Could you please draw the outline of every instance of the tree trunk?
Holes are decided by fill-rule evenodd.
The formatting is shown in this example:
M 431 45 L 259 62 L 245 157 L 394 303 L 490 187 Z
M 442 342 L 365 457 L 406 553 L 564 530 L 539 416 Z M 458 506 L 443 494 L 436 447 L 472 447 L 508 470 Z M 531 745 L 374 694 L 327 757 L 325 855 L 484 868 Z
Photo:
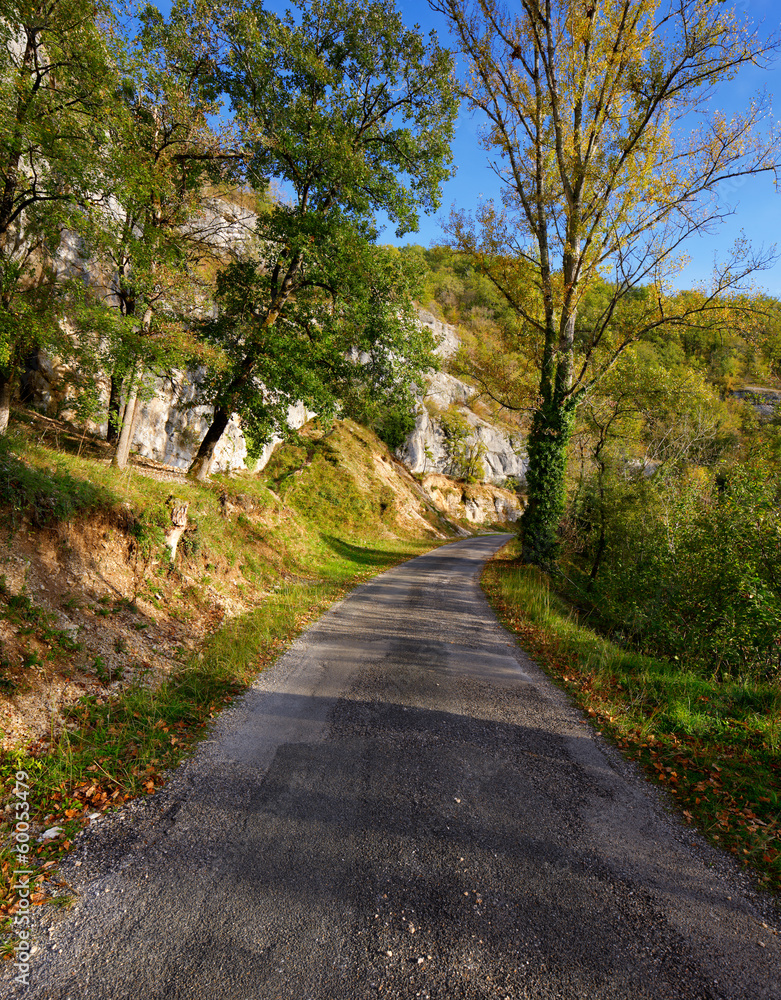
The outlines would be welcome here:
M 527 471 L 528 503 L 520 522 L 522 537 L 522 560 L 550 571 L 555 564 L 559 546 L 559 527 L 565 506 L 565 476 L 568 446 L 573 425 L 574 407 L 571 402 L 559 404 L 552 400 L 544 404 L 535 412 L 528 444 L 529 465 Z
M 141 402 L 137 389 L 133 389 L 125 407 L 125 418 L 116 451 L 112 460 L 111 466 L 123 470 L 127 467 L 133 436 L 141 407 Z
M 212 422 L 188 471 L 188 475 L 200 481 L 204 481 L 208 478 L 213 461 L 215 449 L 230 419 L 230 413 L 216 405 Z
M 116 376 L 112 375 L 111 380 L 110 395 L 108 407 L 108 424 L 106 437 L 106 441 L 110 443 L 117 441 L 120 435 L 120 429 L 122 425 L 121 406 L 121 396 L 123 380 Z
M 5 435 L 8 427 L 10 412 L 10 407 L 12 391 L 12 378 L 1 371 L 0 372 L 0 436 Z
M 35 402 L 35 375 L 40 369 L 40 364 L 39 349 L 35 347 L 24 359 L 24 365 L 21 377 L 21 381 L 19 398 L 21 403 L 28 406 L 34 406 Z

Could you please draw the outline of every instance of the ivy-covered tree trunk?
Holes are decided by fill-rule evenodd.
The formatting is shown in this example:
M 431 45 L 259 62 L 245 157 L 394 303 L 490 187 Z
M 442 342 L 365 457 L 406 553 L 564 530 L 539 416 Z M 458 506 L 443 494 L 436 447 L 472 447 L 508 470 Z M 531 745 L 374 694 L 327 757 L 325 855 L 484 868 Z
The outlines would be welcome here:
M 535 413 L 528 442 L 529 467 L 527 471 L 528 503 L 521 519 L 523 561 L 548 569 L 554 566 L 558 552 L 560 523 L 565 507 L 565 477 L 568 446 L 573 426 L 574 406 L 569 400 L 563 404 L 552 400 L 542 405 Z

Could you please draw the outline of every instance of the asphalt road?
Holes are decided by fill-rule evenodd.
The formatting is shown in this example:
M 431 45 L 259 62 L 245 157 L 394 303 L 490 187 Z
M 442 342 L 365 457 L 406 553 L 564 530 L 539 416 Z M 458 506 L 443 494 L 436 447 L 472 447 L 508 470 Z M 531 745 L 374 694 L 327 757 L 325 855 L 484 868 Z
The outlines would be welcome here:
M 387 572 L 332 609 L 220 721 L 210 740 L 161 793 L 96 829 L 64 870 L 79 895 L 75 909 L 55 921 L 47 915 L 31 963 L 30 988 L 15 987 L 3 969 L 7 995 L 61 1000 L 191 998 L 327 1000 L 346 998 L 588 998 L 594 1000 L 781 998 L 781 938 L 713 853 L 660 807 L 654 793 L 617 758 L 497 624 L 476 583 L 482 561 L 506 539 L 494 536 L 460 541 Z

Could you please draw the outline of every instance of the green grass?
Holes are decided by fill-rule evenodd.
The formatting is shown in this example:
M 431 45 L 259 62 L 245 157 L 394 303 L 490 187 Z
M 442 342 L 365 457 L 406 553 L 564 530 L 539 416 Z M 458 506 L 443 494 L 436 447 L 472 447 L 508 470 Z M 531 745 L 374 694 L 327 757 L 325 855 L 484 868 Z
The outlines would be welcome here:
M 24 436 L 18 432 L 0 439 L 0 506 L 8 518 L 12 528 L 17 528 L 26 517 L 34 527 L 42 527 L 107 505 L 114 498 L 102 483 L 71 473 L 69 458 L 39 446 L 27 448 Z
M 138 612 L 136 600 L 164 601 L 169 613 L 184 619 L 209 603 L 207 584 L 236 595 L 236 582 L 254 608 L 213 632 L 202 648 L 153 690 L 140 685 L 123 688 L 109 700 L 86 697 L 70 710 L 64 727 L 46 744 L 21 747 L 0 760 L 1 804 L 13 800 L 14 775 L 20 770 L 30 775 L 30 820 L 36 831 L 60 825 L 63 834 L 51 841 L 30 841 L 37 882 L 49 884 L 39 899 L 59 897 L 55 864 L 92 813 L 116 808 L 136 795 L 153 793 L 203 736 L 215 715 L 253 681 L 316 617 L 359 582 L 440 542 L 392 532 L 380 508 L 389 501 L 372 469 L 379 442 L 361 428 L 339 426 L 325 438 L 283 448 L 266 476 L 217 476 L 208 484 L 158 482 L 130 468 L 122 473 L 95 459 L 94 451 L 58 450 L 46 445 L 26 426 L 17 426 L 0 453 L 0 508 L 13 512 L 13 528 L 33 532 L 66 521 L 104 522 L 129 541 L 136 570 L 134 593 L 92 603 L 94 613 L 108 618 L 119 610 Z M 55 630 L 49 616 L 25 598 L 0 594 L 2 614 L 52 648 L 58 661 L 75 654 L 66 635 Z M 170 493 L 189 502 L 190 530 L 183 536 L 176 564 L 172 568 L 162 539 Z M 11 828 L 6 816 L 0 824 L 6 847 L 0 854 L 0 915 L 11 916 L 15 902 L 14 859 L 7 846 Z M 98 677 L 105 666 L 96 662 L 91 666 Z M 39 508 L 47 512 L 45 526 L 36 512 Z
M 571 607 L 555 595 L 546 576 L 533 568 L 519 565 L 512 545 L 485 567 L 483 587 L 506 626 L 517 633 L 523 646 L 574 699 L 627 756 L 640 763 L 651 779 L 665 787 L 687 823 L 698 827 L 713 844 L 723 847 L 755 871 L 760 885 L 778 894 L 781 890 L 781 689 L 778 684 L 746 677 L 723 680 L 707 676 L 680 662 L 657 659 L 621 649 L 589 629 L 580 626 Z

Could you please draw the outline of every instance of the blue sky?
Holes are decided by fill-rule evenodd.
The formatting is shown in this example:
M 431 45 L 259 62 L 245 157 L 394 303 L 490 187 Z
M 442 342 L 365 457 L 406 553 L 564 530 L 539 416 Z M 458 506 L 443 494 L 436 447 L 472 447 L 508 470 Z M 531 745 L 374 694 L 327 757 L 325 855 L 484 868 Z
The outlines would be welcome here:
M 734 214 L 712 234 L 691 239 L 685 249 L 692 262 L 679 276 L 677 286 L 683 288 L 708 281 L 716 257 L 724 255 L 743 233 L 756 246 L 769 247 L 776 244 L 781 252 L 781 190 L 776 191 L 772 175 L 766 174 L 745 180 L 726 197 Z M 397 240 L 391 227 L 381 231 L 380 240 L 391 243 L 418 243 L 426 247 L 445 241 L 441 226 L 453 206 L 470 211 L 475 209 L 481 197 L 490 198 L 498 194 L 497 180 L 487 166 L 486 152 L 478 144 L 479 123 L 463 108 L 459 114 L 453 151 L 457 174 L 444 186 L 441 210 L 432 217 L 421 216 L 419 232 Z M 727 115 L 746 107 L 756 93 L 764 88 L 775 97 L 773 118 L 777 124 L 781 113 L 781 55 L 768 69 L 750 67 L 717 94 L 713 105 Z M 430 9 L 426 0 L 395 0 L 408 26 L 417 24 L 424 32 L 437 31 L 441 44 L 452 44 L 445 19 Z M 740 14 L 747 14 L 766 36 L 781 31 L 781 6 L 778 0 L 734 0 L 733 5 Z M 781 298 L 781 259 L 773 267 L 758 274 L 755 280 L 757 286 Z M 287 7 L 286 0 L 265 0 L 270 9 L 281 11 Z M 164 11 L 170 10 L 170 0 L 158 0 L 157 6 Z
M 767 174 L 747 179 L 727 196 L 734 213 L 713 235 L 705 235 L 691 240 L 685 247 L 692 263 L 679 275 L 678 287 L 689 287 L 701 281 L 707 281 L 712 271 L 714 257 L 725 253 L 743 233 L 755 245 L 768 247 L 776 243 L 781 251 L 781 190 L 776 191 L 772 175 Z M 453 205 L 471 211 L 477 206 L 479 197 L 494 197 L 498 190 L 496 179 L 487 166 L 486 154 L 478 142 L 478 122 L 462 109 L 459 116 L 453 150 L 457 173 L 444 187 L 441 211 L 434 217 L 421 217 L 420 233 L 398 241 L 390 228 L 380 238 L 393 243 L 417 242 L 426 247 L 443 241 L 441 225 Z M 774 118 L 777 123 L 781 112 L 781 57 L 768 69 L 749 68 L 717 95 L 714 101 L 716 107 L 728 115 L 745 107 L 758 90 L 765 88 L 774 96 Z M 396 0 L 408 25 L 417 24 L 425 31 L 436 30 L 443 44 L 449 37 L 444 19 L 430 10 L 426 3 L 413 0 Z M 781 24 L 781 7 L 778 0 L 740 0 L 735 5 L 739 12 L 746 12 L 768 34 L 778 31 Z M 755 284 L 777 296 L 781 296 L 781 261 L 772 268 L 756 275 Z

